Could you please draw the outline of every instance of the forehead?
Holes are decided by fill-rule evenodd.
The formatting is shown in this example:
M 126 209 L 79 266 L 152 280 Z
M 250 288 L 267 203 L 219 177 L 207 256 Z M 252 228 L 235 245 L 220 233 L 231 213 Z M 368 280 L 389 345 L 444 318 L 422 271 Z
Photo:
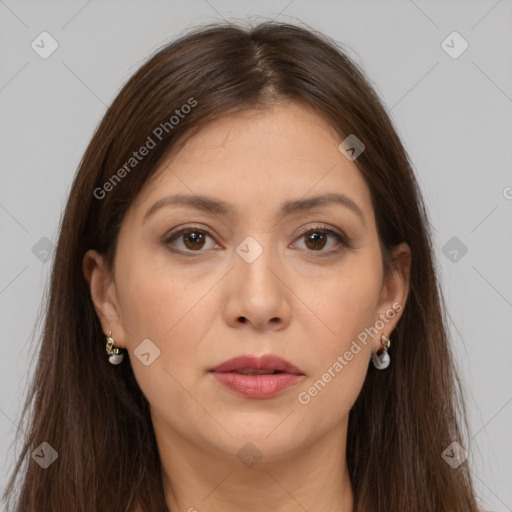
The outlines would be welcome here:
M 174 162 L 182 165 L 203 163 L 210 164 L 218 162 L 220 154 L 224 161 L 236 161 L 247 160 L 247 164 L 257 165 L 263 162 L 276 164 L 284 159 L 298 161 L 303 160 L 324 161 L 336 146 L 336 142 L 339 137 L 329 124 L 309 107 L 293 102 L 275 104 L 257 109 L 249 109 L 226 115 L 207 124 L 196 134 L 191 137 L 161 165 L 159 171 L 163 171 L 168 164 Z
M 321 194 L 337 192 L 348 196 L 360 205 L 363 210 L 371 209 L 370 192 L 358 168 L 342 154 L 338 148 L 341 138 L 331 125 L 309 107 L 296 103 L 285 103 L 262 109 L 251 109 L 224 116 L 209 123 L 171 153 L 160 165 L 157 171 L 139 194 L 136 203 L 142 207 L 170 193 L 179 192 L 190 194 L 206 195 L 224 199 L 233 204 L 235 212 L 252 206 L 251 198 L 262 204 L 269 204 L 269 198 L 291 200 Z

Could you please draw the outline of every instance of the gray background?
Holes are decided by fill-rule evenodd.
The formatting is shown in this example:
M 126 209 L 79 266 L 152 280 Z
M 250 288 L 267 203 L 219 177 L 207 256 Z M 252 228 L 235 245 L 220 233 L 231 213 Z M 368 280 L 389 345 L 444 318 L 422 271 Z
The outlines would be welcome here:
M 1 346 L 0 379 L 1 490 L 5 485 L 14 454 L 10 446 L 18 425 L 20 408 L 37 343 L 30 341 L 47 283 L 50 259 L 44 262 L 45 238 L 56 242 L 58 223 L 74 173 L 94 129 L 121 86 L 153 51 L 191 26 L 220 19 L 274 19 L 305 23 L 346 45 L 347 53 L 362 65 L 389 110 L 416 169 L 435 231 L 436 253 L 448 308 L 454 349 L 466 388 L 471 422 L 471 439 L 465 448 L 475 469 L 477 489 L 487 510 L 512 511 L 512 444 L 511 437 L 512 413 L 511 344 L 512 296 L 512 0 L 430 2 L 417 0 L 369 2 L 285 0 L 281 1 L 239 2 L 225 0 L 155 1 L 84 1 L 48 2 L 0 0 L 1 73 L 0 78 L 0 138 L 1 162 L 0 213 L 1 264 L 0 269 Z M 53 54 L 44 60 L 30 46 L 43 30 L 49 32 L 59 45 Z M 469 43 L 468 49 L 457 58 L 450 57 L 440 44 L 455 30 Z M 456 41 L 449 44 L 457 50 L 462 46 Z

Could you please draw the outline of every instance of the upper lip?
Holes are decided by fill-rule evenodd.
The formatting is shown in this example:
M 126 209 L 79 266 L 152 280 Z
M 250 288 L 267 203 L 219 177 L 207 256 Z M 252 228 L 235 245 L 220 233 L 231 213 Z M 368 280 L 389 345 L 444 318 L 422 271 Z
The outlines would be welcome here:
M 303 372 L 298 368 L 289 362 L 282 358 L 274 355 L 269 354 L 264 356 L 243 355 L 230 359 L 211 369 L 210 372 L 225 373 L 233 371 L 249 369 L 264 370 L 273 370 L 292 374 L 303 375 Z

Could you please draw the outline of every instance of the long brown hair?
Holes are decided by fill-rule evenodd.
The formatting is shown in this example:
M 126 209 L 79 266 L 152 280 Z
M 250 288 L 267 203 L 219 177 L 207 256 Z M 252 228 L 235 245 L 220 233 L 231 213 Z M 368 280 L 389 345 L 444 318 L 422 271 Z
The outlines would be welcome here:
M 357 512 L 469 512 L 478 510 L 467 461 L 455 469 L 442 460 L 442 452 L 454 441 L 464 446 L 463 435 L 467 430 L 465 409 L 447 338 L 447 321 L 437 275 L 427 214 L 409 159 L 383 106 L 363 73 L 335 42 L 311 29 L 277 22 L 266 22 L 251 28 L 227 22 L 198 27 L 157 51 L 123 87 L 101 121 L 81 161 L 61 223 L 51 276 L 51 285 L 36 368 L 21 420 L 27 426 L 23 447 L 4 497 L 22 512 L 51 511 L 57 512 L 134 511 L 138 505 L 143 512 L 166 511 L 159 457 L 146 399 L 137 385 L 130 364 L 111 366 L 105 356 L 105 339 L 82 272 L 82 257 L 91 247 L 105 255 L 110 266 L 114 260 L 118 232 L 124 215 L 134 198 L 172 148 L 210 121 L 226 114 L 283 100 L 299 101 L 314 108 L 339 134 L 341 140 L 354 133 L 367 147 L 355 162 L 370 189 L 382 249 L 385 272 L 390 270 L 390 248 L 405 240 L 413 251 L 409 294 L 402 318 L 393 333 L 392 365 L 383 372 L 370 366 L 365 383 L 348 419 L 347 459 Z M 45 441 L 58 452 L 58 459 L 45 470 L 30 457 L 33 450 Z M 155 147 L 132 168 L 125 166 L 151 135 Z M 177 109 L 183 114 L 171 121 Z

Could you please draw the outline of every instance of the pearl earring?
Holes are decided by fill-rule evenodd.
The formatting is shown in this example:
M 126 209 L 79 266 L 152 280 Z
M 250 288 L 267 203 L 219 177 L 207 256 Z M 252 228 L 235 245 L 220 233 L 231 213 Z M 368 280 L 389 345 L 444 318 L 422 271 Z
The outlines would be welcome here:
M 124 355 L 123 350 L 118 347 L 115 347 L 114 339 L 111 336 L 111 330 L 106 340 L 106 351 L 109 356 L 109 362 L 114 365 L 118 365 L 123 361 Z
M 390 363 L 390 356 L 388 352 L 390 345 L 390 340 L 382 333 L 381 342 L 384 348 L 380 348 L 376 354 L 372 353 L 371 359 L 373 364 L 377 369 L 382 370 L 388 367 Z

